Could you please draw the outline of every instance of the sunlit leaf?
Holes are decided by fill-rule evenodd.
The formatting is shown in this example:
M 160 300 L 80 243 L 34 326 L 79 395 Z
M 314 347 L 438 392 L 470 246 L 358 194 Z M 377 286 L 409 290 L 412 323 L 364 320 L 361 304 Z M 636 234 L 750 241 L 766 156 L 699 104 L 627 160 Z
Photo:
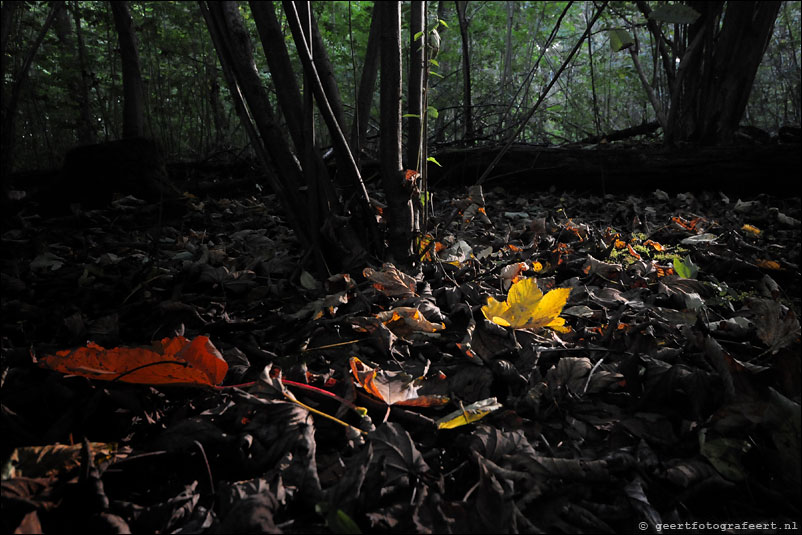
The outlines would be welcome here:
M 674 270 L 680 277 L 689 279 L 696 278 L 698 271 L 698 267 L 692 261 L 689 256 L 686 256 L 684 260 L 675 257 L 673 261 Z
M 183 337 L 167 338 L 154 343 L 152 347 L 121 347 L 106 349 L 92 342 L 78 349 L 59 351 L 55 354 L 38 358 L 40 366 L 66 374 L 78 375 L 98 380 L 115 381 L 149 384 L 173 384 L 218 385 L 224 378 L 229 366 L 207 336 L 197 336 L 191 341 Z
M 657 251 L 661 252 L 664 250 L 663 246 L 659 243 L 652 240 L 646 240 L 643 244 L 646 246 L 650 246 Z
M 610 45 L 613 52 L 617 52 L 630 47 L 635 44 L 634 40 L 628 32 L 622 29 L 616 28 L 607 32 L 610 40 Z
M 502 408 L 502 404 L 498 403 L 495 397 L 491 397 L 471 404 L 452 412 L 436 421 L 438 429 L 450 429 L 471 423 L 479 420 L 494 411 Z
M 558 317 L 570 294 L 570 288 L 560 288 L 550 291 L 544 296 L 538 286 L 535 278 L 520 280 L 510 288 L 506 302 L 499 302 L 492 297 L 488 297 L 487 305 L 482 307 L 482 311 L 487 319 L 499 325 L 511 327 L 515 329 L 537 329 L 548 327 L 561 332 L 566 332 L 570 329 L 564 326 L 565 319 Z
M 753 225 L 747 224 L 742 225 L 742 230 L 754 236 L 758 236 L 761 234 L 761 230 Z

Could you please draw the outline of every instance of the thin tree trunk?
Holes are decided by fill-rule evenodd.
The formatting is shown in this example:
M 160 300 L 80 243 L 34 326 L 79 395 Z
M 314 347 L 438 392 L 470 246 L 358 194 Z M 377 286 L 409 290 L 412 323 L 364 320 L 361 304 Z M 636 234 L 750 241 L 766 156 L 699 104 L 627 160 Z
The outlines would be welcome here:
M 500 86 L 502 97 L 506 98 L 508 91 L 508 87 L 511 82 L 512 66 L 513 53 L 512 52 L 512 32 L 515 9 L 515 3 L 509 0 L 506 1 L 506 14 L 507 12 L 506 27 L 507 31 L 506 34 L 504 60 L 503 58 L 503 69 L 502 78 Z
M 236 6 L 233 2 L 202 2 L 201 7 L 208 24 L 228 85 L 244 126 L 258 155 L 268 170 L 270 160 L 276 165 L 277 173 L 268 172 L 267 177 L 274 192 L 279 197 L 291 227 L 295 230 L 302 245 L 306 247 L 315 247 L 311 229 L 302 223 L 303 205 L 298 196 L 297 187 L 301 182 L 300 171 L 273 119 L 273 115 L 266 93 L 261 85 L 255 65 L 249 40 Z
M 72 26 L 68 9 L 61 9 L 56 17 L 54 28 L 59 42 L 63 49 L 64 56 L 70 60 L 61 64 L 65 72 L 63 76 L 70 93 L 75 99 L 79 113 L 74 122 L 73 127 L 77 135 L 77 142 L 82 145 L 94 143 L 91 137 L 91 121 L 87 112 L 87 96 L 84 90 L 86 86 L 82 82 L 81 69 L 81 59 L 78 47 L 72 33 Z
M 472 113 L 471 90 L 470 58 L 469 45 L 468 24 L 466 16 L 466 1 L 462 0 L 456 0 L 456 5 L 459 21 L 462 45 L 463 86 L 463 111 L 464 133 L 463 141 L 467 144 L 472 144 L 475 136 Z
M 427 62 L 427 54 L 426 47 L 427 43 L 425 21 L 427 1 L 423 0 L 412 0 L 410 7 L 410 52 L 407 113 L 409 114 L 407 125 L 407 153 L 406 168 L 416 170 L 423 175 L 426 159 L 425 144 L 424 139 L 426 135 L 424 127 L 425 109 L 424 97 Z M 412 201 L 413 213 L 413 234 L 418 235 L 422 229 L 423 219 L 420 200 L 413 195 Z M 414 189 L 413 182 L 409 184 Z
M 380 119 L 381 123 L 380 154 L 382 180 L 387 202 L 387 230 L 389 246 L 389 260 L 405 265 L 410 262 L 412 253 L 412 238 L 413 214 L 410 190 L 406 188 L 406 183 L 402 162 L 401 100 L 402 90 L 401 67 L 401 40 L 400 35 L 401 7 L 399 1 L 385 1 L 377 4 L 376 8 L 381 10 L 382 27 L 381 38 Z
M 435 122 L 433 129 L 433 140 L 435 143 L 444 141 L 446 113 L 438 113 Z M 437 13 L 438 20 L 445 20 L 446 16 L 446 0 L 438 0 Z M 449 67 L 445 61 L 439 60 L 440 65 L 437 72 L 449 72 Z M 444 33 L 448 29 L 445 27 L 437 27 L 440 34 Z M 440 35 L 440 48 L 445 47 L 446 43 Z
M 0 173 L 4 176 L 12 170 L 13 162 L 14 146 L 16 142 L 16 118 L 20 95 L 27 82 L 29 70 L 35 56 L 47 32 L 54 21 L 58 11 L 63 8 L 63 3 L 56 3 L 52 7 L 44 23 L 24 60 L 22 65 L 18 72 L 12 74 L 12 81 L 9 97 L 2 102 L 0 124 Z M 3 16 L 10 20 L 15 7 L 3 5 Z M 0 26 L 9 26 L 4 32 L 10 33 L 10 21 L 3 21 Z M 0 36 L 0 40 L 5 39 L 7 44 L 8 35 Z M 4 71 L 0 75 L 5 76 Z
M 366 136 L 373 101 L 376 79 L 378 74 L 379 58 L 380 26 L 380 9 L 374 4 L 365 58 L 361 75 L 356 105 L 356 114 L 353 121 L 351 133 L 351 146 L 354 157 L 358 165 L 361 158 L 362 149 Z
M 423 115 L 423 83 L 425 64 L 425 44 L 424 31 L 425 1 L 419 0 L 413 0 L 410 4 L 410 38 L 409 51 L 410 55 L 408 88 L 407 93 L 407 143 L 406 167 L 420 171 L 422 158 L 421 145 L 421 127 Z
M 127 2 L 123 1 L 109 2 L 118 34 L 122 67 L 123 89 L 124 98 L 123 111 L 123 138 L 144 136 L 144 93 L 138 51 L 138 43 L 133 27 L 131 14 Z
M 597 136 L 601 134 L 601 128 L 599 111 L 595 79 L 594 65 L 593 60 L 592 35 L 587 39 L 588 53 L 588 60 L 590 72 L 590 76 L 592 99 L 593 118 L 594 122 L 595 132 L 594 132 Z M 589 21 L 587 8 L 587 4 L 583 13 L 586 25 L 587 25 Z
M 343 217 L 344 211 L 336 196 L 327 194 L 328 210 L 324 213 L 318 213 L 319 219 L 327 218 L 322 227 L 313 226 L 308 212 L 309 208 L 301 197 L 299 187 L 306 182 L 282 132 L 276 123 L 266 92 L 262 86 L 253 58 L 251 43 L 235 2 L 208 2 L 201 4 L 213 35 L 224 70 L 229 69 L 232 74 L 227 77 L 232 95 L 242 96 L 244 103 L 240 111 L 243 122 L 260 156 L 266 161 L 268 156 L 276 166 L 278 173 L 267 173 L 274 191 L 278 194 L 290 224 L 296 231 L 302 243 L 317 255 L 316 268 L 321 275 L 326 275 L 327 270 L 338 270 L 364 263 L 366 241 L 361 241 L 355 234 L 353 224 Z M 334 190 L 330 187 L 325 192 Z
M 304 154 L 304 141 L 301 97 L 283 35 L 272 1 L 257 1 L 251 0 L 249 4 L 259 33 L 263 48 L 271 74 L 276 81 L 274 85 L 279 104 L 285 119 L 297 153 Z
M 353 196 L 363 215 L 367 215 L 370 210 L 370 199 L 343 132 L 328 99 L 321 80 L 318 75 L 314 61 L 310 55 L 312 51 L 301 30 L 301 19 L 293 1 L 284 3 L 285 10 L 291 30 L 296 41 L 296 45 L 305 73 L 309 76 L 318 106 L 331 136 L 338 169 L 338 185 L 340 189 L 349 199 Z
M 4 2 L 0 8 L 0 75 L 5 76 L 6 68 L 6 51 L 14 15 L 18 7 L 22 5 L 21 1 L 14 0 Z
M 83 143 L 88 144 L 92 144 L 96 142 L 96 133 L 94 124 L 92 122 L 90 91 L 92 75 L 89 71 L 86 48 L 81 23 L 81 15 L 78 1 L 77 0 L 72 3 L 73 18 L 75 22 L 75 30 L 80 71 L 80 88 L 78 100 L 83 129 L 79 130 L 79 140 Z
M 346 131 L 342 101 L 333 68 L 321 36 L 314 16 L 310 16 L 308 9 L 308 2 L 303 1 L 283 0 L 283 6 L 289 18 L 288 4 L 293 4 L 300 20 L 304 21 L 310 18 L 312 27 L 312 39 L 306 41 L 311 44 L 311 49 L 316 72 L 334 117 L 341 132 Z M 293 34 L 297 44 L 299 39 Z M 291 32 L 294 26 L 290 25 Z

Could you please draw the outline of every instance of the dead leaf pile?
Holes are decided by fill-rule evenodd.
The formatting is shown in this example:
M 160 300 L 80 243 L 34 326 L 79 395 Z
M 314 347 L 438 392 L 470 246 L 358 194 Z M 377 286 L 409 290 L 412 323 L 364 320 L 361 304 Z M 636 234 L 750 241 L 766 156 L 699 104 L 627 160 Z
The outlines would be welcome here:
M 721 194 L 590 195 L 542 193 L 532 196 L 475 188 L 468 192 L 440 191 L 429 235 L 419 242 L 422 263 L 407 271 L 391 263 L 362 266 L 358 272 L 319 276 L 273 207 L 275 199 L 248 190 L 229 199 L 188 199 L 186 212 L 160 220 L 157 213 L 114 208 L 45 219 L 30 217 L 2 233 L 2 337 L 3 527 L 6 532 L 92 533 L 97 531 L 199 533 L 263 532 L 608 533 L 656 530 L 656 524 L 701 521 L 800 521 L 800 198 L 755 197 L 736 201 Z

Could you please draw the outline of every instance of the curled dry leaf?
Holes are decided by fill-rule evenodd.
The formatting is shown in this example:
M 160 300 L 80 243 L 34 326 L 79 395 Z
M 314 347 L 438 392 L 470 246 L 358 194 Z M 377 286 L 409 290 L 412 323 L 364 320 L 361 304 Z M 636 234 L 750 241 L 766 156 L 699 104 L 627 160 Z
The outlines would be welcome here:
M 397 307 L 377 314 L 377 318 L 395 334 L 402 337 L 412 334 L 414 332 L 427 332 L 431 333 L 445 329 L 445 325 L 441 323 L 433 323 L 427 320 L 417 308 L 411 307 Z
M 390 297 L 398 297 L 405 298 L 417 296 L 416 291 L 416 280 L 412 277 L 399 270 L 391 263 L 385 263 L 382 267 L 382 271 L 376 271 L 368 267 L 363 270 L 363 275 L 372 282 L 374 287 L 379 291 Z
M 419 390 L 425 382 L 422 377 L 415 379 L 407 373 L 400 371 L 387 371 L 376 368 L 372 368 L 363 363 L 356 357 L 350 357 L 350 364 L 351 370 L 355 379 L 367 392 L 389 405 L 434 406 L 442 405 L 449 402 L 449 397 L 438 395 L 418 395 Z

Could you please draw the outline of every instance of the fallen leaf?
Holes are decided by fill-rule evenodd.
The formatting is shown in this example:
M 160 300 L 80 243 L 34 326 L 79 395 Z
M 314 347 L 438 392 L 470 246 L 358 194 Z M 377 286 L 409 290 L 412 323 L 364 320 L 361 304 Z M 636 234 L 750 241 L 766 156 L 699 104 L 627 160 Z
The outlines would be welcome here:
M 191 341 L 183 337 L 166 338 L 154 343 L 152 347 L 119 347 L 107 349 L 92 342 L 78 349 L 58 351 L 55 355 L 47 355 L 38 359 L 40 366 L 63 373 L 87 377 L 91 379 L 146 384 L 188 384 L 214 386 L 222 382 L 228 369 L 227 364 L 207 336 L 197 336 Z
M 560 288 L 550 291 L 544 296 L 538 286 L 535 278 L 520 280 L 510 288 L 506 302 L 500 302 L 489 296 L 486 305 L 482 307 L 482 312 L 487 319 L 499 325 L 511 327 L 515 329 L 537 329 L 548 327 L 560 332 L 567 332 L 571 329 L 564 326 L 565 320 L 559 316 L 571 292 L 571 288 Z
M 399 297 L 404 298 L 416 296 L 416 279 L 399 270 L 392 263 L 385 263 L 382 267 L 382 271 L 376 271 L 368 267 L 363 270 L 363 275 L 372 282 L 374 287 L 379 291 L 390 297 Z
M 372 368 L 364 364 L 357 357 L 350 357 L 350 366 L 353 374 L 358 383 L 369 393 L 389 405 L 434 406 L 442 405 L 449 402 L 449 397 L 438 395 L 418 395 L 418 391 L 423 385 L 423 379 L 415 379 L 401 371 L 386 371 L 376 368 Z
M 744 224 L 741 230 L 745 231 L 754 236 L 758 236 L 760 235 L 762 231 L 758 228 L 752 225 L 748 224 Z
M 478 401 L 452 412 L 436 421 L 438 429 L 450 429 L 471 423 L 479 420 L 503 406 L 502 404 L 498 403 L 496 397 L 492 397 Z
M 772 354 L 776 354 L 779 350 L 794 343 L 800 337 L 800 324 L 791 308 L 784 311 L 781 304 L 773 300 L 753 298 L 747 301 L 747 305 L 755 314 L 753 320 L 756 327 L 758 336 L 770 349 Z
M 431 333 L 445 329 L 444 323 L 435 323 L 429 322 L 417 308 L 411 307 L 397 307 L 377 314 L 377 318 L 383 323 L 397 336 L 405 337 L 415 332 L 426 332 Z

